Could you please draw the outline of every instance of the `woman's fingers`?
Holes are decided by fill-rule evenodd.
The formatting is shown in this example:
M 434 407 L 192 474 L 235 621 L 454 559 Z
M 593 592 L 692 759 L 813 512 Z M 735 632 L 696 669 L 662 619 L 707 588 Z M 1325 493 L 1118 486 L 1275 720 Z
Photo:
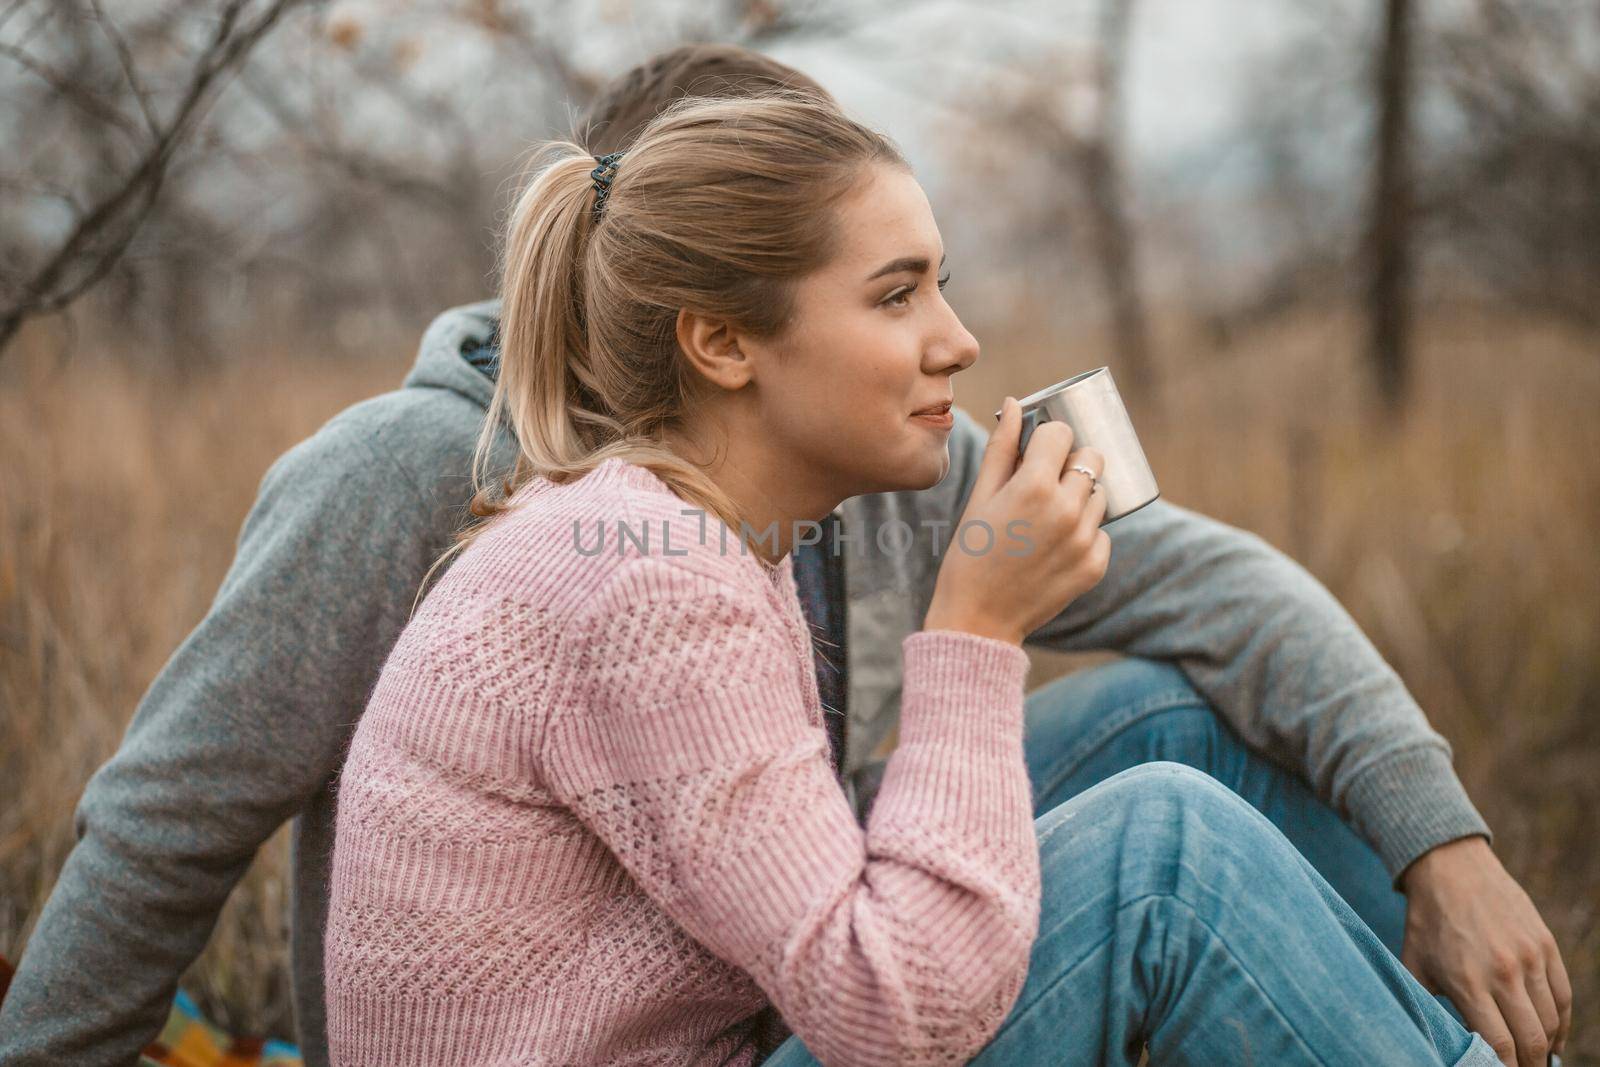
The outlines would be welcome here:
M 1028 447 L 1017 469 L 1017 476 L 1035 481 L 1043 486 L 1059 482 L 1065 471 L 1073 440 L 1073 431 L 1066 423 L 1054 420 L 1047 420 L 1036 427 L 1031 435 Z
M 1019 402 L 1014 397 L 1007 397 L 1003 401 L 999 424 L 989 438 L 969 500 L 975 502 L 985 501 L 1001 488 L 1012 475 L 1016 467 L 1021 427 L 1021 410 Z
M 1104 472 L 1105 461 L 1102 453 L 1091 447 L 1086 446 L 1072 451 L 1061 473 L 1060 480 L 1063 485 L 1075 485 L 1080 482 L 1085 498 L 1094 489 Z M 1093 480 L 1081 470 L 1077 468 L 1086 468 L 1093 472 Z
M 1084 518 L 1092 523 L 1097 530 L 1102 523 L 1107 509 L 1106 494 L 1103 487 L 1096 487 L 1091 493 L 1084 510 Z
M 1079 544 L 1092 543 L 1106 511 L 1106 494 L 1098 481 L 1104 470 L 1104 455 L 1089 446 L 1071 452 L 1060 479 L 1063 489 L 1071 494 L 1078 503 L 1079 511 L 1076 529 Z M 1087 474 L 1085 470 L 1092 471 L 1093 477 Z

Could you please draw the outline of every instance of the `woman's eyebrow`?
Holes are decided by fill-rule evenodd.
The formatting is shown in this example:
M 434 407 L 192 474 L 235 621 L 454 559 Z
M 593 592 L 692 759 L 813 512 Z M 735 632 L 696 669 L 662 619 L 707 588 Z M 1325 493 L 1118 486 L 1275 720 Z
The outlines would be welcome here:
M 871 281 L 888 274 L 903 272 L 918 274 L 926 272 L 930 261 L 924 257 L 903 257 L 891 261 L 881 267 L 864 280 Z M 943 268 L 946 257 L 941 256 L 939 267 Z

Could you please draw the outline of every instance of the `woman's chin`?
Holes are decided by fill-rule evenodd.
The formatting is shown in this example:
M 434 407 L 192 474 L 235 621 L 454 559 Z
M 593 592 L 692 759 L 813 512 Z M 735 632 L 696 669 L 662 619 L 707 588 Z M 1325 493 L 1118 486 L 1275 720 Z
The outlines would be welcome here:
M 852 458 L 869 460 L 870 467 L 855 466 L 853 476 L 848 478 L 852 485 L 848 497 L 880 493 L 924 490 L 938 484 L 948 473 L 950 462 L 946 440 L 931 441 L 926 433 L 920 433 L 917 439 L 902 441 L 896 449 L 857 449 Z
M 881 491 L 916 491 L 930 488 L 939 483 L 948 473 L 950 462 L 947 447 L 942 443 L 936 448 L 929 448 L 925 442 L 907 452 L 907 459 L 885 478 L 892 485 Z

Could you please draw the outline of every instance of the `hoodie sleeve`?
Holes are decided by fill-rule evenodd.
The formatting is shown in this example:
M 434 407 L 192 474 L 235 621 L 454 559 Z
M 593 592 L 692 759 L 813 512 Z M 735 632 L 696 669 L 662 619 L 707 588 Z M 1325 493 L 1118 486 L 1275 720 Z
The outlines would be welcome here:
M 646 560 L 619 577 L 571 633 L 582 650 L 581 684 L 547 728 L 540 762 L 552 793 L 603 841 L 653 901 L 699 943 L 753 976 L 797 1036 L 825 1063 L 879 1065 L 963 1062 L 993 1037 L 1022 988 L 1038 923 L 1040 879 L 1029 782 L 1021 746 L 1025 653 L 1007 643 L 955 632 L 922 632 L 904 639 L 906 684 L 901 743 L 864 832 L 831 771 L 824 728 L 808 718 L 798 656 L 775 611 L 758 593 L 691 575 L 658 560 Z
M 1300 565 L 1255 535 L 1160 499 L 1106 526 L 1113 545 L 1108 571 L 1098 585 L 1028 637 L 1031 645 L 1062 651 L 1105 650 L 1176 662 L 1197 689 L 1253 748 L 1296 770 L 1378 850 L 1394 879 L 1412 861 L 1438 844 L 1490 832 L 1454 772 L 1449 744 L 1434 729 L 1399 677 L 1333 595 Z M 988 435 L 963 413 L 951 439 L 952 477 L 961 478 L 959 515 L 976 475 Z
M 267 473 L 240 537 L 236 557 L 210 609 L 149 687 L 115 755 L 90 780 L 76 811 L 78 839 L 37 922 L 0 1013 L 0 1061 L 8 1066 L 129 1064 L 158 1033 L 167 1017 L 180 976 L 204 947 L 225 901 L 263 843 L 330 781 L 384 657 L 408 615 L 422 574 L 445 546 L 456 516 L 421 496 L 414 480 L 373 444 L 373 429 L 359 418 L 341 417 L 281 458 Z

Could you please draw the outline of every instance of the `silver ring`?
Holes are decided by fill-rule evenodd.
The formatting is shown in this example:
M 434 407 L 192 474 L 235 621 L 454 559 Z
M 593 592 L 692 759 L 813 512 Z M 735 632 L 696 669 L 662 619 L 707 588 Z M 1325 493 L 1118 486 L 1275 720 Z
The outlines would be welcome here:
M 1093 471 L 1080 465 L 1076 465 L 1069 469 L 1086 474 L 1091 479 L 1091 495 L 1098 487 L 1098 479 Z

